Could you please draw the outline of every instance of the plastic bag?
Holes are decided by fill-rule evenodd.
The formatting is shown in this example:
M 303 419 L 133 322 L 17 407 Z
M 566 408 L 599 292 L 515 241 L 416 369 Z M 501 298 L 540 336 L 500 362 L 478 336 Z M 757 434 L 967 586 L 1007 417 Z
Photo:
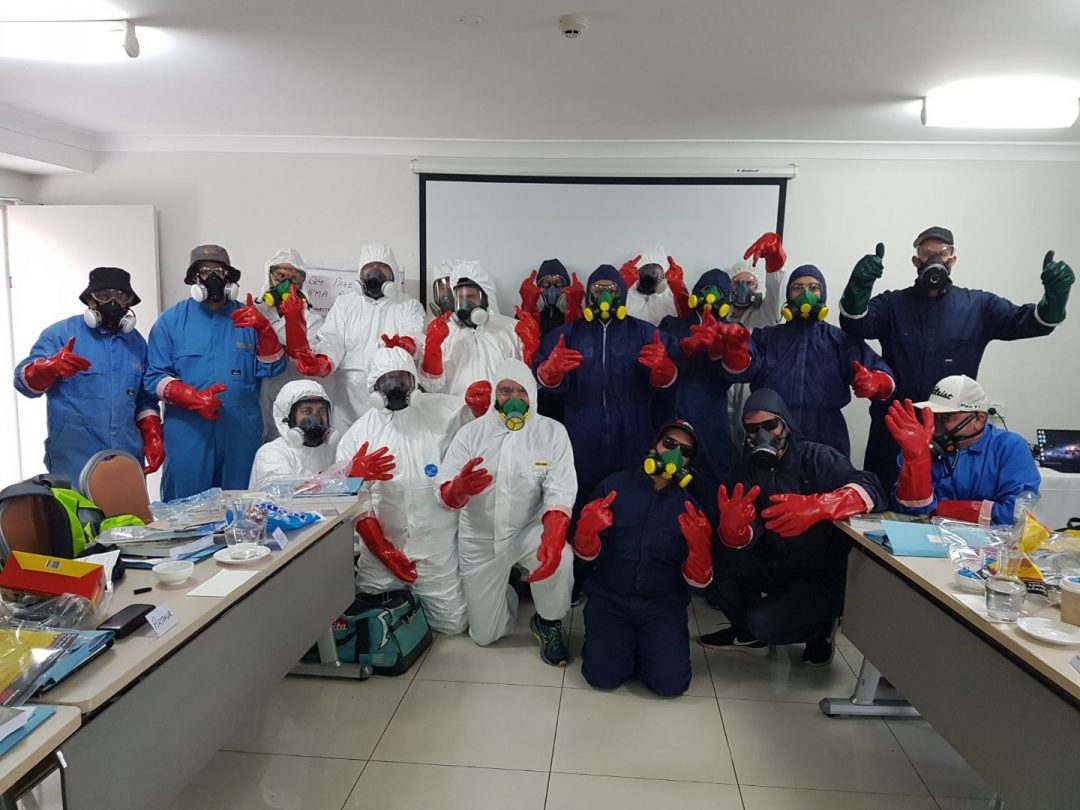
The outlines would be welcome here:
M 4 601 L 0 601 L 0 628 L 42 629 L 50 627 L 64 629 L 74 628 L 89 629 L 89 627 L 81 627 L 103 613 L 102 602 L 107 608 L 108 594 L 103 594 L 95 612 L 90 601 L 84 597 L 72 593 L 53 597 L 43 597 L 26 594 L 15 596 L 9 590 Z
M 263 502 L 258 505 L 267 510 L 268 516 L 267 532 L 271 533 L 277 529 L 288 531 L 298 529 L 318 521 L 321 517 L 314 513 L 287 510 L 271 502 Z
M 326 470 L 312 477 L 293 477 L 273 479 L 263 485 L 262 489 L 273 498 L 282 499 L 297 495 L 320 495 L 333 496 L 350 494 L 348 482 L 351 459 L 333 465 Z
M 215 487 L 192 496 L 168 502 L 153 502 L 150 507 L 156 523 L 162 528 L 174 528 L 222 522 L 229 497 L 219 488 Z

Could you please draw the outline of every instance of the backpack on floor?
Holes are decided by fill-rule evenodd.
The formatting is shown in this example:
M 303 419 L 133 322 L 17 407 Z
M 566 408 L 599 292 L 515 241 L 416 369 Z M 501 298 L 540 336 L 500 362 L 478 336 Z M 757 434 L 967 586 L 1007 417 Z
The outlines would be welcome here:
M 102 522 L 106 519 L 102 510 L 71 487 L 70 482 L 61 477 L 42 474 L 0 490 L 0 503 L 32 498 L 40 504 L 45 529 L 49 534 L 48 553 L 53 556 L 69 559 L 77 557 L 87 545 L 92 544 L 101 527 Z
M 421 603 L 410 591 L 395 590 L 380 594 L 359 594 L 354 602 L 332 626 L 339 658 L 342 663 L 352 663 L 371 666 L 375 674 L 396 676 L 408 671 L 434 640 Z M 316 645 L 304 657 L 304 661 L 319 661 Z

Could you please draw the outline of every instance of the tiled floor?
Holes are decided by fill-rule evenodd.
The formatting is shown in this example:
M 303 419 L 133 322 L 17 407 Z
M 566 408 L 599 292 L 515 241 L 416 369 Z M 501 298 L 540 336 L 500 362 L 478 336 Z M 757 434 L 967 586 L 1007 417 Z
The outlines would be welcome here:
M 609 693 L 591 689 L 582 678 L 578 661 L 563 670 L 544 666 L 526 626 L 531 607 L 525 603 L 515 635 L 483 650 L 464 637 L 438 637 L 423 661 L 404 676 L 359 682 L 330 679 L 286 678 L 259 717 L 249 719 L 174 804 L 173 810 L 284 808 L 291 810 L 488 810 L 583 810 L 587 808 L 717 810 L 971 810 L 989 807 L 990 789 L 924 720 L 830 719 L 819 713 L 818 699 L 850 694 L 862 655 L 843 638 L 832 666 L 818 670 L 800 665 L 800 647 L 782 648 L 769 658 L 692 649 L 694 680 L 686 697 L 661 699 L 634 683 Z M 723 616 L 696 600 L 688 614 L 693 635 L 724 626 Z M 582 614 L 576 609 L 569 620 L 572 653 L 581 654 Z

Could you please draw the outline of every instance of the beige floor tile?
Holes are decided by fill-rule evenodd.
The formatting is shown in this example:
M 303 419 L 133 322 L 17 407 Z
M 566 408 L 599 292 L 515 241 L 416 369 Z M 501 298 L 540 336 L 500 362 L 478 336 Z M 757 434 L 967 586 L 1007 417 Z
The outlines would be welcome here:
M 844 636 L 841 624 L 841 628 L 838 630 L 835 641 L 838 645 L 846 647 L 852 647 L 854 646 L 851 641 Z
M 883 721 L 877 718 L 828 718 L 813 704 L 720 699 L 719 703 L 740 784 L 773 787 L 784 787 L 907 795 L 927 795 L 926 789 L 903 751 Z
M 410 684 L 405 679 L 376 676 L 366 681 L 328 678 L 287 677 L 280 682 L 261 711 L 246 719 L 222 748 L 226 750 L 366 760 L 369 757 Z
M 933 728 L 927 721 L 915 719 L 897 719 L 886 721 L 933 796 L 968 798 L 989 798 L 993 796 L 993 790 Z
M 776 647 L 772 654 L 765 657 L 755 656 L 741 651 L 707 652 L 712 681 L 718 697 L 729 698 L 817 703 L 823 698 L 850 695 L 855 685 L 855 676 L 838 650 L 828 667 L 810 667 L 800 662 L 804 646 L 799 644 Z
M 416 675 L 417 679 L 426 680 L 546 686 L 562 686 L 564 669 L 547 665 L 539 658 L 539 644 L 527 627 L 518 625 L 513 634 L 487 647 L 479 647 L 466 635 L 442 637 L 432 650 Z
M 607 693 L 596 690 L 563 689 L 552 771 L 556 772 L 734 784 L 734 779 L 724 730 L 714 699 L 692 697 L 666 698 L 621 692 Z
M 519 810 L 543 810 L 548 778 L 546 773 L 541 772 L 379 762 L 370 762 L 343 810 L 418 810 L 422 808 L 436 808 L 440 810 L 504 810 L 509 807 Z
M 943 797 L 937 797 L 936 800 L 940 810 L 995 810 L 996 805 L 992 799 L 949 798 Z
M 936 810 L 937 805 L 931 797 L 905 796 L 782 788 L 759 787 L 743 785 L 741 789 L 745 810 Z
M 596 810 L 600 808 L 617 808 L 621 810 L 656 810 L 660 808 L 677 808 L 681 810 L 743 810 L 739 789 L 736 785 L 713 784 L 588 775 L 552 773 L 549 786 L 546 810 Z
M 255 810 L 289 808 L 341 808 L 364 768 L 365 763 L 357 761 L 228 752 L 219 752 L 185 789 L 171 806 L 171 810 L 207 810 L 211 808 L 227 808 L 231 810 Z
M 837 651 L 847 663 L 857 677 L 861 668 L 864 656 L 854 646 L 842 646 L 838 644 Z
M 411 686 L 371 758 L 382 761 L 403 762 L 545 771 L 549 768 L 561 690 L 555 688 L 415 680 Z

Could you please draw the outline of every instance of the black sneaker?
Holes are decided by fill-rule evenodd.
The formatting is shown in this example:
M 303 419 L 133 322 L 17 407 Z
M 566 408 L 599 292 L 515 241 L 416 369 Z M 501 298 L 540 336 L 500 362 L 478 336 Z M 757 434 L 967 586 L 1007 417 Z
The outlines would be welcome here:
M 571 600 L 571 607 L 576 607 L 580 605 L 582 601 L 582 586 L 575 580 L 575 581 L 572 587 Z
M 802 662 L 808 666 L 819 667 L 824 667 L 829 665 L 833 659 L 835 647 L 831 639 L 826 638 L 807 642 L 801 657 Z
M 749 635 L 740 636 L 734 627 L 729 627 L 709 634 L 701 635 L 700 644 L 707 649 L 719 651 L 729 651 L 736 650 L 758 656 L 767 656 L 770 652 L 769 645 Z
M 541 623 L 538 614 L 534 614 L 530 620 L 529 628 L 540 644 L 540 657 L 548 665 L 559 667 L 567 666 L 569 656 L 564 629 L 561 622 L 550 624 Z

